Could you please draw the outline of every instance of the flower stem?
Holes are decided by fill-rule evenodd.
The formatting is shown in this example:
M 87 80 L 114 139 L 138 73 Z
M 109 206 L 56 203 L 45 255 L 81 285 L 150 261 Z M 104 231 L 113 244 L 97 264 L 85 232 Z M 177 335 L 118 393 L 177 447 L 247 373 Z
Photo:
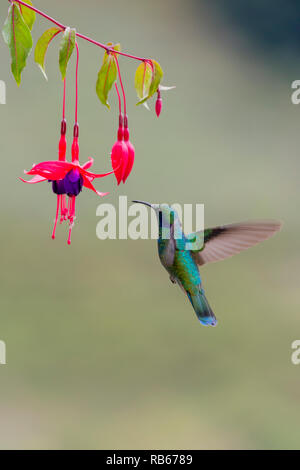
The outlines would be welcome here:
M 124 104 L 124 115 L 125 117 L 127 113 L 125 112 L 127 111 L 126 106 L 126 98 L 123 84 L 121 74 L 118 59 L 116 55 L 115 58 L 117 66 L 119 79 L 122 92 L 123 96 Z
M 142 61 L 146 61 L 147 59 L 126 53 L 114 50 L 113 48 L 92 39 L 80 33 L 76 33 L 76 36 L 93 44 L 109 52 L 112 52 L 135 60 Z M 33 11 L 37 14 L 43 17 L 47 20 L 51 22 L 63 30 L 65 30 L 66 26 L 56 20 L 43 12 L 32 6 L 20 0 L 7 0 L 11 3 L 18 3 L 21 7 L 21 5 Z
M 76 88 L 75 95 L 76 93 L 75 102 L 75 122 L 77 125 L 78 121 L 78 77 L 79 59 L 79 48 L 76 40 L 76 50 L 77 54 L 76 65 Z
M 65 116 L 66 102 L 66 77 L 64 80 L 63 98 L 63 120 L 65 120 Z
M 119 106 L 119 113 L 121 116 L 122 112 L 122 106 L 121 99 L 118 87 L 117 82 L 115 82 L 115 86 L 118 98 Z

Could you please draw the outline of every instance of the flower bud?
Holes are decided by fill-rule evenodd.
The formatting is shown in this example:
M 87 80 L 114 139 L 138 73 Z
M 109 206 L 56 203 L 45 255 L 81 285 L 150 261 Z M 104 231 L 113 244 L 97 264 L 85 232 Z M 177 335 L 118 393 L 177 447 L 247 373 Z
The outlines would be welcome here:
M 128 164 L 128 149 L 126 144 L 124 141 L 124 136 L 123 117 L 120 113 L 119 120 L 118 139 L 115 143 L 112 149 L 111 156 L 112 167 L 117 180 L 118 186 L 124 177 L 125 172 Z
M 162 107 L 162 99 L 158 97 L 156 101 L 156 103 L 155 108 L 157 117 L 159 117 L 161 113 Z
M 111 156 L 112 167 L 117 180 L 118 185 L 120 184 L 124 176 L 124 173 L 127 166 L 128 160 L 128 150 L 127 146 L 123 140 L 118 140 L 114 145 L 112 149 Z

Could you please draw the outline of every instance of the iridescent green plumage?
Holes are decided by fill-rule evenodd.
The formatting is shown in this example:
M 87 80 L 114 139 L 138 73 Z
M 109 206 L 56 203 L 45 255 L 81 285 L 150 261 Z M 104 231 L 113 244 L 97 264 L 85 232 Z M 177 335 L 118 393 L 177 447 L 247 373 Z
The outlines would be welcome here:
M 156 211 L 159 223 L 158 254 L 162 264 L 169 274 L 171 281 L 179 285 L 188 297 L 200 322 L 205 325 L 215 326 L 218 322 L 205 296 L 199 271 L 199 266 L 211 262 L 222 260 L 248 248 L 270 237 L 280 229 L 281 223 L 274 221 L 259 221 L 242 223 L 216 227 L 186 236 L 183 231 L 177 212 L 172 207 L 165 204 L 160 205 L 134 201 L 147 205 Z

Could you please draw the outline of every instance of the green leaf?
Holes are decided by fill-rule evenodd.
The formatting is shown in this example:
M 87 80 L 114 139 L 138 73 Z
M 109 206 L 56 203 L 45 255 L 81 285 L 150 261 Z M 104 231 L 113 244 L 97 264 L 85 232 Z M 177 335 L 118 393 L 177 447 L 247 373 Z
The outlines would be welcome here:
M 31 31 L 35 22 L 36 18 L 36 13 L 32 10 L 22 5 L 19 5 L 21 13 L 25 22 Z M 33 6 L 31 1 L 29 0 L 23 0 L 23 2 L 29 5 Z
M 76 30 L 69 27 L 67 27 L 64 32 L 62 40 L 60 45 L 59 58 L 59 64 L 62 77 L 62 81 L 63 80 L 65 79 L 68 63 L 69 61 L 75 46 L 76 38 Z
M 117 78 L 117 68 L 114 57 L 110 53 L 105 59 L 101 68 L 99 72 L 96 87 L 96 91 L 99 98 L 102 103 L 109 108 L 111 108 L 107 100 L 109 92 Z
M 149 95 L 150 97 L 154 95 L 157 91 L 160 84 L 162 80 L 163 76 L 163 71 L 160 65 L 157 61 L 153 60 L 152 59 L 153 69 L 153 76 L 152 83 L 151 83 Z
M 100 101 L 104 105 L 110 110 L 110 106 L 108 102 L 108 95 L 113 85 L 117 78 L 117 67 L 115 59 L 113 53 L 109 53 L 105 52 L 102 66 L 98 74 L 98 77 L 96 85 L 96 92 Z M 120 51 L 120 44 L 113 45 L 109 42 L 107 45 L 117 51 Z
M 7 18 L 2 32 L 4 39 L 10 50 L 11 58 L 11 70 L 19 87 L 21 80 L 21 75 L 22 71 L 26 65 L 26 61 L 31 51 L 33 43 L 32 42 L 32 38 L 30 30 L 22 16 L 18 5 L 12 4 L 9 9 Z
M 155 94 L 158 90 L 160 84 L 163 77 L 163 71 L 160 65 L 157 61 L 153 60 L 151 60 L 152 68 L 152 80 L 150 85 L 148 94 L 147 96 L 142 98 L 137 104 L 138 105 L 143 104 Z
M 54 27 L 45 31 L 38 41 L 36 45 L 35 52 L 35 58 L 34 56 L 35 61 L 38 65 L 44 76 L 47 81 L 48 79 L 45 70 L 45 58 L 47 50 L 51 42 L 57 34 L 58 35 L 62 30 L 59 28 Z
M 137 94 L 138 98 L 141 100 L 148 96 L 149 94 L 150 88 L 152 81 L 153 75 L 152 68 L 150 64 L 146 62 L 142 62 L 138 67 L 135 76 L 135 87 Z

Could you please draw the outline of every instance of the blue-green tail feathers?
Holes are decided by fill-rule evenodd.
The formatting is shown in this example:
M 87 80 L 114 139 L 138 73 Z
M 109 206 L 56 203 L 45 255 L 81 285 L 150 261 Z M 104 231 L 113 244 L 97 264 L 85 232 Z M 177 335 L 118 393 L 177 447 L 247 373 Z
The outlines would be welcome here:
M 187 294 L 189 299 L 201 324 L 208 326 L 217 326 L 217 320 L 205 296 L 203 289 L 200 288 L 198 292 L 192 295 L 188 291 Z

